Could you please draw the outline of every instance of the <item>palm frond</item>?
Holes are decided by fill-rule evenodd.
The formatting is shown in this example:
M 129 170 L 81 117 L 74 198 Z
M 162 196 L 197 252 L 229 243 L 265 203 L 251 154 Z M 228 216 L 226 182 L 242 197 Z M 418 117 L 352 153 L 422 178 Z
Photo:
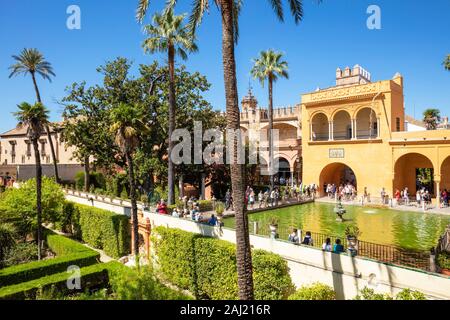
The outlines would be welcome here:
M 139 0 L 138 5 L 136 11 L 136 18 L 138 22 L 142 23 L 143 20 L 148 10 L 150 4 L 150 0 Z

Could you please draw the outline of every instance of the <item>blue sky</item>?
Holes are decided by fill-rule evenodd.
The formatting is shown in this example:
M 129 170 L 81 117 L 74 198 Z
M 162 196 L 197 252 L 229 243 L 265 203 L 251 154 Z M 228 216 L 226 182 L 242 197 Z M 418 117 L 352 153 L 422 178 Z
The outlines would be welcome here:
M 236 51 L 239 95 L 241 99 L 247 91 L 253 58 L 262 50 L 272 48 L 285 53 L 285 58 L 289 63 L 290 79 L 276 82 L 274 97 L 276 106 L 293 105 L 300 102 L 300 94 L 333 85 L 336 68 L 359 64 L 371 72 L 373 80 L 390 79 L 397 71 L 405 77 L 405 101 L 407 113 L 420 117 L 421 112 L 428 107 L 437 107 L 445 114 L 450 114 L 450 72 L 444 70 L 441 64 L 446 54 L 450 53 L 450 37 L 449 0 L 424 1 L 388 0 L 325 0 L 318 6 L 314 0 L 305 0 L 305 19 L 298 27 L 286 13 L 285 23 L 279 23 L 267 2 L 263 0 L 246 0 L 240 19 L 240 39 Z M 56 75 L 52 83 L 38 79 L 43 101 L 52 110 L 51 119 L 59 121 L 62 109 L 55 101 L 64 97 L 64 88 L 73 82 L 85 80 L 92 85 L 100 80 L 96 67 L 120 55 L 135 61 L 135 72 L 139 63 L 150 63 L 154 58 L 164 63 L 166 57 L 160 54 L 144 55 L 140 45 L 143 39 L 141 28 L 133 18 L 137 0 L 116 1 L 106 0 L 26 0 L 18 1 L 0 0 L 0 113 L 0 133 L 15 126 L 15 120 L 11 114 L 19 102 L 36 100 L 30 78 L 19 77 L 8 79 L 8 68 L 13 62 L 11 55 L 18 53 L 25 47 L 37 47 L 53 65 Z M 198 32 L 199 52 L 191 56 L 186 63 L 190 71 L 198 71 L 206 75 L 212 86 L 206 97 L 216 109 L 225 109 L 221 55 L 221 28 L 217 9 L 213 5 Z M 373 3 L 381 8 L 382 30 L 370 30 L 366 27 L 367 9 Z M 74 4 L 81 8 L 81 30 L 66 29 L 67 7 Z M 267 92 L 257 82 L 252 81 L 254 92 L 261 105 L 267 105 Z M 191 1 L 180 0 L 177 13 L 188 11 Z M 163 1 L 153 1 L 152 13 L 161 8 Z

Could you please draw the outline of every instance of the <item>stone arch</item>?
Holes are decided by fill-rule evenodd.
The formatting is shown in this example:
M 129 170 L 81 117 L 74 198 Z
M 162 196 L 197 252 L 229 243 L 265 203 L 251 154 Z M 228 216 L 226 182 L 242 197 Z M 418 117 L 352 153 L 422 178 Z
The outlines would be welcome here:
M 355 173 L 351 167 L 343 163 L 338 162 L 334 162 L 327 165 L 323 168 L 320 174 L 319 181 L 319 188 L 321 196 L 325 196 L 324 185 L 329 184 L 335 184 L 337 188 L 340 184 L 351 183 L 357 190 L 357 177 Z
M 275 162 L 278 166 L 278 171 L 274 176 L 274 178 L 275 184 L 286 185 L 289 180 L 290 178 L 291 180 L 291 169 L 292 167 L 288 157 L 279 154 L 274 157 Z
M 450 191 L 450 156 L 447 156 L 442 162 L 440 168 L 441 177 L 440 184 L 440 189 L 442 190 L 447 189 L 445 190 Z
M 339 110 L 334 113 L 332 118 L 333 120 L 333 139 L 336 140 L 350 140 L 352 137 L 352 124 L 351 126 L 352 121 L 350 113 L 346 110 Z
M 369 107 L 362 107 L 355 113 L 356 131 L 356 139 L 363 139 L 376 138 L 378 135 L 378 126 L 377 115 L 373 108 Z
M 406 153 L 398 158 L 395 163 L 394 168 L 393 193 L 395 193 L 397 189 L 402 190 L 407 187 L 411 195 L 421 188 L 427 189 L 433 196 L 435 191 L 434 176 L 434 166 L 432 161 L 425 155 L 418 153 Z
M 329 119 L 327 115 L 323 112 L 317 112 L 311 116 L 311 123 L 310 121 L 311 128 L 311 132 L 310 133 L 312 142 L 313 141 L 327 141 L 329 138 Z

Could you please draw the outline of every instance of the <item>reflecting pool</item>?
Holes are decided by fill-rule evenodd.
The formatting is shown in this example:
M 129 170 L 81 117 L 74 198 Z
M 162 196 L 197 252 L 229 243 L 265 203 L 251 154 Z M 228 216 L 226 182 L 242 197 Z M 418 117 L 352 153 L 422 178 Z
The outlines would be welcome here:
M 450 224 L 450 216 L 427 213 L 402 211 L 355 206 L 344 206 L 347 211 L 344 215 L 345 222 L 337 222 L 333 204 L 317 203 L 307 204 L 266 211 L 249 215 L 250 229 L 253 230 L 253 221 L 260 221 L 260 228 L 267 229 L 271 217 L 276 216 L 278 221 L 280 237 L 286 237 L 291 227 L 295 227 L 304 231 L 308 231 L 343 237 L 346 226 L 353 223 L 357 225 L 362 233 L 358 239 L 379 244 L 393 245 L 407 249 L 428 250 L 436 245 L 439 237 L 445 229 L 446 225 Z M 224 219 L 225 226 L 233 228 L 235 224 L 235 218 Z

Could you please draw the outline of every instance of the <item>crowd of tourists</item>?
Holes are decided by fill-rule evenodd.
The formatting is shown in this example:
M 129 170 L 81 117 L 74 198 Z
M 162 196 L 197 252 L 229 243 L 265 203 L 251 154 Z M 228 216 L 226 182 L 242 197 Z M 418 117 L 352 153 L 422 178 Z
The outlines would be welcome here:
M 338 186 L 335 184 L 325 183 L 324 186 L 324 191 L 328 196 L 331 199 L 335 199 L 337 196 L 338 200 L 351 201 L 355 199 L 357 195 L 357 191 L 355 185 L 350 182 L 345 182 L 347 183 L 342 183 Z
M 306 232 L 304 237 L 300 243 L 300 241 L 298 233 L 298 230 L 294 228 L 291 233 L 288 237 L 288 241 L 293 243 L 295 244 L 299 244 L 311 246 L 314 246 L 314 240 L 310 231 Z M 334 244 L 331 243 L 331 239 L 327 237 L 325 241 L 322 245 L 322 250 L 328 252 L 341 253 L 345 251 L 344 247 L 342 244 L 341 240 L 338 238 L 336 239 Z

